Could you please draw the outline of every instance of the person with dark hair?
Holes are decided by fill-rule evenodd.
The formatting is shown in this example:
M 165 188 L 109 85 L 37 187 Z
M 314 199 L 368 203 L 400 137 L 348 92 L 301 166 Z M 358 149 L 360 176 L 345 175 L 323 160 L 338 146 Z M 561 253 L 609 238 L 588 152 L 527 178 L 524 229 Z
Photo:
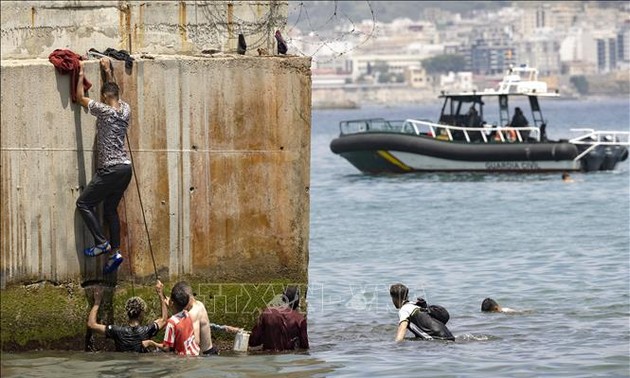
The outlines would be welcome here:
M 454 340 L 455 338 L 445 324 L 436 318 L 437 317 L 447 321 L 450 317 L 445 309 L 436 312 L 436 317 L 431 316 L 428 311 L 422 308 L 417 304 L 409 303 L 408 296 L 408 289 L 405 285 L 398 283 L 390 286 L 390 294 L 393 304 L 399 312 L 399 324 L 395 340 L 399 342 L 403 340 L 407 330 L 411 331 L 415 337 L 428 340 L 433 339 Z M 422 301 L 417 302 L 426 306 L 426 301 Z
M 509 125 L 510 127 L 519 128 L 523 128 L 528 127 L 528 120 L 524 115 L 520 107 L 516 107 L 514 113 L 513 117 Z M 529 131 L 527 130 L 525 131 L 520 131 L 521 137 L 523 141 L 527 141 L 529 135 Z
M 571 177 L 568 172 L 564 171 L 562 174 L 562 180 L 563 182 L 567 182 L 570 183 L 575 181 Z
M 169 303 L 172 310 L 175 314 L 168 319 L 164 339 L 162 343 L 157 343 L 152 340 L 147 340 L 143 341 L 143 346 L 147 347 L 155 347 L 167 352 L 174 351 L 179 355 L 198 356 L 200 352 L 200 348 L 198 342 L 195 337 L 192 318 L 187 310 L 190 298 L 186 288 L 188 285 L 184 282 L 178 282 L 172 287 Z
M 218 349 L 213 345 L 212 341 L 211 330 L 213 329 L 236 333 L 242 329 L 226 325 L 217 325 L 210 322 L 206 309 L 203 303 L 195 298 L 192 288 L 187 282 L 182 281 L 178 283 L 189 296 L 189 301 L 186 307 L 186 309 L 190 315 L 193 322 L 193 329 L 195 337 L 199 344 L 202 355 L 215 355 L 219 354 Z
M 490 298 L 485 298 L 482 302 L 481 307 L 481 311 L 484 312 L 495 312 L 510 313 L 514 313 L 518 311 L 509 308 L 500 306 L 494 299 Z
M 106 81 L 101 89 L 101 101 L 97 102 L 85 96 L 83 84 L 83 61 L 80 62 L 79 79 L 76 90 L 78 103 L 82 106 L 88 108 L 90 113 L 96 117 L 96 145 L 97 169 L 95 175 L 76 201 L 76 205 L 87 227 L 93 236 L 95 245 L 84 250 L 86 256 L 94 257 L 106 253 L 110 254 L 103 271 L 105 275 L 117 270 L 123 260 L 120 250 L 120 224 L 117 208 L 132 177 L 131 161 L 124 147 L 125 138 L 131 115 L 131 110 L 129 105 L 119 99 L 119 87 L 113 80 L 110 59 L 102 58 L 100 62 L 106 77 Z M 105 236 L 101 225 L 96 214 L 96 206 L 103 202 L 103 214 L 109 226 L 109 241 Z
M 155 320 L 149 325 L 142 325 L 143 317 L 146 311 L 146 302 L 139 297 L 132 297 L 128 299 L 125 305 L 125 310 L 128 317 L 128 325 L 107 325 L 99 324 L 97 320 L 97 314 L 102 298 L 102 287 L 98 286 L 94 288 L 94 304 L 89 314 L 87 324 L 88 328 L 104 335 L 109 338 L 114 340 L 116 351 L 124 352 L 128 351 L 143 352 L 149 351 L 143 346 L 143 341 L 154 337 L 166 324 L 168 317 L 168 311 L 166 302 L 163 293 L 163 284 L 158 280 L 155 287 L 161 303 L 162 317 Z
M 303 315 L 298 312 L 300 296 L 300 292 L 298 286 L 288 286 L 283 293 L 281 305 L 267 307 L 260 315 L 253 329 L 249 339 L 249 347 L 257 347 L 262 345 L 262 349 L 268 351 L 281 351 L 303 349 L 309 349 L 309 344 L 307 330 L 307 322 Z
M 467 124 L 464 126 L 471 127 L 480 127 L 481 125 L 481 117 L 480 117 L 478 112 L 475 107 L 475 106 L 474 102 L 473 104 L 469 109 L 469 110 L 467 114 Z

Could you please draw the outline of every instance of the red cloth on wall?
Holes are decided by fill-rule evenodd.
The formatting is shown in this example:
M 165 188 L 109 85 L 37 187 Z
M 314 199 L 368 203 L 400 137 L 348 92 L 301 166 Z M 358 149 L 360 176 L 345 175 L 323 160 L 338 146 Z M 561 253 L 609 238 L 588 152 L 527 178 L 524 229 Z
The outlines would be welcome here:
M 55 49 L 49 56 L 49 60 L 61 74 L 71 74 L 71 93 L 72 101 L 76 103 L 76 91 L 80 68 L 80 61 L 84 58 L 68 49 Z M 90 81 L 84 76 L 83 81 L 84 90 L 86 91 L 90 89 L 92 85 Z

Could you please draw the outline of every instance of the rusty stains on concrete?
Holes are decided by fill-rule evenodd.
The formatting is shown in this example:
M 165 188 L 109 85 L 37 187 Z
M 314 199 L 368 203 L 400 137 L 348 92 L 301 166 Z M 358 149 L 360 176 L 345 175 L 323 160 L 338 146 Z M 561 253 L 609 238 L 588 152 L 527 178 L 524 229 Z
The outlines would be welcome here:
M 310 133 L 310 75 L 308 58 L 245 57 L 195 58 L 179 56 L 156 56 L 155 60 L 137 59 L 131 72 L 124 69 L 124 62 L 114 61 L 115 74 L 122 90 L 122 98 L 132 106 L 132 116 L 129 137 L 135 173 L 119 210 L 123 224 L 123 251 L 128 257 L 118 275 L 119 279 L 143 279 L 153 276 L 152 251 L 159 273 L 172 277 L 186 275 L 210 276 L 218 280 L 236 279 L 251 283 L 252 277 L 268 279 L 280 278 L 306 282 L 308 259 L 309 185 Z M 51 64 L 41 61 L 2 62 L 2 98 L 11 96 L 16 104 L 37 94 L 50 100 L 35 104 L 28 111 L 20 106 L 2 107 L 2 196 L 3 200 L 1 268 L 6 282 L 18 282 L 28 277 L 51 279 L 100 279 L 103 260 L 83 258 L 81 250 L 92 241 L 75 209 L 75 202 L 82 189 L 81 174 L 89 179 L 93 173 L 94 118 L 69 101 L 68 77 L 56 75 Z M 89 95 L 96 96 L 100 89 L 98 61 L 88 61 L 85 74 L 95 83 Z M 143 204 L 152 249 L 145 229 L 140 198 Z

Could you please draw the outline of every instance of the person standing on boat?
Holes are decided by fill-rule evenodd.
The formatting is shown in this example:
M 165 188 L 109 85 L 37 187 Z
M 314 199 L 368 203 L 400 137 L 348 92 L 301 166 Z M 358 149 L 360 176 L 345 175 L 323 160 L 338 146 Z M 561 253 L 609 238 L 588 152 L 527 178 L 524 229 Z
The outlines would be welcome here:
M 526 117 L 524 115 L 520 107 L 516 107 L 514 113 L 514 114 L 509 126 L 512 127 L 517 128 L 521 128 L 528 127 L 528 121 Z M 526 141 L 529 136 L 529 131 L 520 131 L 521 137 L 523 141 Z
M 76 201 L 76 205 L 87 227 L 93 236 L 95 245 L 84 250 L 86 256 L 94 257 L 106 253 L 110 255 L 103 271 L 105 275 L 114 272 L 122 262 L 123 258 L 120 252 L 120 223 L 117 211 L 118 205 L 132 177 L 131 161 L 124 147 L 125 138 L 131 115 L 131 110 L 129 105 L 119 99 L 119 87 L 114 81 L 111 63 L 109 58 L 102 58 L 100 63 L 106 77 L 106 82 L 102 85 L 100 102 L 85 96 L 83 84 L 83 61 L 80 62 L 80 69 L 77 90 L 77 102 L 96 117 L 96 145 L 97 169 L 95 175 Z M 96 206 L 103 202 L 103 212 L 109 227 L 109 241 L 105 236 L 101 225 L 96 214 Z
M 482 127 L 482 120 L 478 112 L 475 107 L 474 103 L 469 109 L 467 116 L 467 121 L 465 126 L 472 128 Z M 477 131 L 471 131 L 467 133 L 472 141 L 477 141 L 482 139 L 481 132 Z
M 417 338 L 421 338 L 427 340 L 436 339 L 453 341 L 455 339 L 451 332 L 443 323 L 429 315 L 430 314 L 416 304 L 409 302 L 408 297 L 408 288 L 400 283 L 390 286 L 390 294 L 394 306 L 398 309 L 399 323 L 395 340 L 399 342 L 403 340 L 407 330 L 411 331 Z
M 468 119 L 467 126 L 470 127 L 480 127 L 481 125 L 481 119 L 476 109 L 474 103 L 469 109 L 468 114 L 467 112 Z

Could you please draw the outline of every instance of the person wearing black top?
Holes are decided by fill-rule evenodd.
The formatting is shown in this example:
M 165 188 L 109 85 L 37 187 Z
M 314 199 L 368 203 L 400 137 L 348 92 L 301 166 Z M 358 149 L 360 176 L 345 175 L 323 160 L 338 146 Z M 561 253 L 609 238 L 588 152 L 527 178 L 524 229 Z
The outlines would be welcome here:
M 516 128 L 524 128 L 529 126 L 527 119 L 520 108 L 516 106 L 514 114 L 509 126 Z M 528 139 L 530 131 L 525 129 L 524 131 L 520 131 L 521 137 L 524 142 Z
M 116 351 L 122 352 L 126 352 L 130 351 L 143 353 L 149 351 L 142 345 L 142 341 L 150 339 L 156 335 L 159 330 L 163 328 L 168 320 L 168 312 L 167 303 L 164 297 L 163 290 L 163 284 L 158 280 L 155 287 L 161 302 L 162 317 L 155 320 L 149 325 L 141 325 L 146 308 L 146 303 L 139 297 L 132 297 L 127 300 L 125 307 L 129 320 L 128 325 L 107 325 L 99 324 L 96 318 L 102 297 L 102 287 L 97 286 L 94 290 L 94 304 L 89 314 L 87 324 L 90 329 L 105 335 L 106 337 L 114 340 Z
M 398 312 L 399 318 L 398 327 L 395 340 L 399 342 L 404 340 L 407 330 L 411 331 L 415 337 L 427 340 L 437 339 L 440 340 L 456 340 L 450 331 L 442 321 L 447 322 L 450 317 L 447 310 L 440 306 L 432 306 L 436 309 L 432 315 L 430 310 L 431 306 L 426 307 L 427 305 L 423 299 L 415 303 L 411 303 L 408 299 L 408 288 L 404 285 L 400 283 L 390 286 L 390 295 L 393 303 Z

